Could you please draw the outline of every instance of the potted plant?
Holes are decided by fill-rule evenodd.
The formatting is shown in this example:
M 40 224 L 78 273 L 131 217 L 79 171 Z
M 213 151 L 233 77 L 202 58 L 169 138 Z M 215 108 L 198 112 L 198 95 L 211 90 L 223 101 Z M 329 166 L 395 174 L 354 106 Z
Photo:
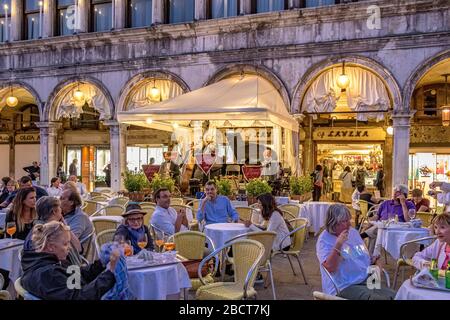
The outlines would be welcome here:
M 156 173 L 153 177 L 151 182 L 150 183 L 150 188 L 152 189 L 152 193 L 158 189 L 163 187 L 169 189 L 170 192 L 173 193 L 175 188 L 175 181 L 171 178 L 165 178 L 160 175 Z
M 107 187 L 105 179 L 105 176 L 97 176 L 94 183 L 95 185 L 95 187 Z
M 262 194 L 266 193 L 270 193 L 272 192 L 272 188 L 265 179 L 257 178 L 256 179 L 252 179 L 247 183 L 246 188 L 248 204 L 250 205 L 257 202 L 256 197 Z
M 124 185 L 127 190 L 127 192 L 123 194 L 133 201 L 144 201 L 145 196 L 149 193 L 144 190 L 149 188 L 149 183 L 144 173 L 140 172 L 136 173 L 131 171 L 126 171 L 124 175 Z
M 217 185 L 218 189 L 218 194 L 226 196 L 231 200 L 235 200 L 235 198 L 232 192 L 232 186 L 231 181 L 227 179 L 223 179 L 219 180 L 216 179 L 215 181 Z
M 289 181 L 290 189 L 290 195 L 291 199 L 297 200 L 301 203 L 310 199 L 312 195 L 313 185 L 312 178 L 309 176 L 301 176 L 299 177 L 291 177 Z

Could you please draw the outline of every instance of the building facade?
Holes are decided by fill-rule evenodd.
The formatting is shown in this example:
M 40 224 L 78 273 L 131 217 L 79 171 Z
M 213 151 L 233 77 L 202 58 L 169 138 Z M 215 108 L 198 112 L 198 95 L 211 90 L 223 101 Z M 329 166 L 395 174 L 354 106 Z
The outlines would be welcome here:
M 1 116 L 0 151 L 3 162 L 2 174 L 21 178 L 23 166 L 39 159 L 41 163 L 41 184 L 46 185 L 55 174 L 58 163 L 63 160 L 66 169 L 74 158 L 80 159 L 78 173 L 86 181 L 91 182 L 102 173 L 103 166 L 111 161 L 111 185 L 116 191 L 122 187 L 121 176 L 132 156 L 146 161 L 151 157 L 157 157 L 170 143 L 170 133 L 151 129 L 136 128 L 117 122 L 117 112 L 137 107 L 148 97 L 151 105 L 151 90 L 156 87 L 166 89 L 157 93 L 156 102 L 195 90 L 235 74 L 252 73 L 265 78 L 278 90 L 290 114 L 299 121 L 301 128 L 298 138 L 292 140 L 300 149 L 301 170 L 306 173 L 311 171 L 324 151 L 337 144 L 355 145 L 369 144 L 382 153 L 387 185 L 407 182 L 411 175 L 410 140 L 413 148 L 425 145 L 431 152 L 435 142 L 420 139 L 425 126 L 436 136 L 443 153 L 450 144 L 448 127 L 441 122 L 441 100 L 426 99 L 424 92 L 435 89 L 440 98 L 446 93 L 440 75 L 450 72 L 450 6 L 447 0 L 397 1 L 364 1 L 340 3 L 333 1 L 194 0 L 190 1 L 163 0 L 63 1 L 52 0 L 36 1 L 10 0 L 3 3 L 2 34 L 0 49 L 0 108 Z M 357 117 L 366 113 L 351 108 L 359 92 L 342 89 L 346 96 L 312 111 L 309 96 L 314 102 L 314 88 L 326 85 L 326 75 L 345 67 L 356 79 L 373 79 L 359 86 L 365 91 L 373 85 L 384 99 L 383 103 L 372 103 L 383 116 L 371 118 Z M 16 96 L 19 102 L 12 108 L 6 101 L 9 96 Z M 355 131 L 344 138 L 329 132 Z M 339 107 L 346 116 L 334 116 L 332 111 Z M 358 129 L 368 129 L 365 136 L 357 136 Z M 424 112 L 424 99 L 432 106 Z M 393 135 L 386 132 L 388 127 L 393 127 Z M 131 169 L 143 164 L 137 161 Z

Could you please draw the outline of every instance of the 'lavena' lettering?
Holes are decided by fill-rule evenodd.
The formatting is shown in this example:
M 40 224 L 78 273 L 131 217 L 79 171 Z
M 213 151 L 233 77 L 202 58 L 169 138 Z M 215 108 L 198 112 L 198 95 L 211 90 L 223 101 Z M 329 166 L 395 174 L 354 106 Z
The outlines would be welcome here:
M 337 131 L 333 130 L 329 132 L 328 137 L 362 137 L 369 137 L 369 134 L 367 130 L 344 130 L 339 130 Z

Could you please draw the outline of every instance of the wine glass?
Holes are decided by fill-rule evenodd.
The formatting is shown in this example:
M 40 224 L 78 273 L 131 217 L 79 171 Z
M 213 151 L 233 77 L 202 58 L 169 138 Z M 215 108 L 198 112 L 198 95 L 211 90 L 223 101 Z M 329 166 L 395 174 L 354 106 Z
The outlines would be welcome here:
M 148 243 L 148 237 L 146 233 L 145 233 L 141 235 L 140 235 L 138 239 L 138 245 L 141 249 L 141 250 L 145 249 Z
M 155 243 L 158 248 L 158 252 L 162 252 L 162 249 L 165 243 L 166 237 L 162 231 L 159 231 L 155 232 Z
M 16 232 L 16 223 L 14 222 L 8 222 L 6 225 L 6 232 L 8 235 L 9 233 L 11 240 L 13 236 Z
M 409 209 L 408 211 L 408 215 L 411 220 L 413 220 L 416 216 L 416 210 L 414 209 Z

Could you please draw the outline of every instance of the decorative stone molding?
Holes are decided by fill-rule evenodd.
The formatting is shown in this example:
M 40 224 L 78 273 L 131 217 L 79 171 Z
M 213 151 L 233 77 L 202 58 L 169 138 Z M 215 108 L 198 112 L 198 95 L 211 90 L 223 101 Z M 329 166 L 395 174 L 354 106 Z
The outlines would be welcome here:
M 436 126 L 428 126 L 412 125 L 410 131 L 410 144 L 430 144 L 432 143 L 437 144 L 443 144 L 450 145 L 450 127 Z

